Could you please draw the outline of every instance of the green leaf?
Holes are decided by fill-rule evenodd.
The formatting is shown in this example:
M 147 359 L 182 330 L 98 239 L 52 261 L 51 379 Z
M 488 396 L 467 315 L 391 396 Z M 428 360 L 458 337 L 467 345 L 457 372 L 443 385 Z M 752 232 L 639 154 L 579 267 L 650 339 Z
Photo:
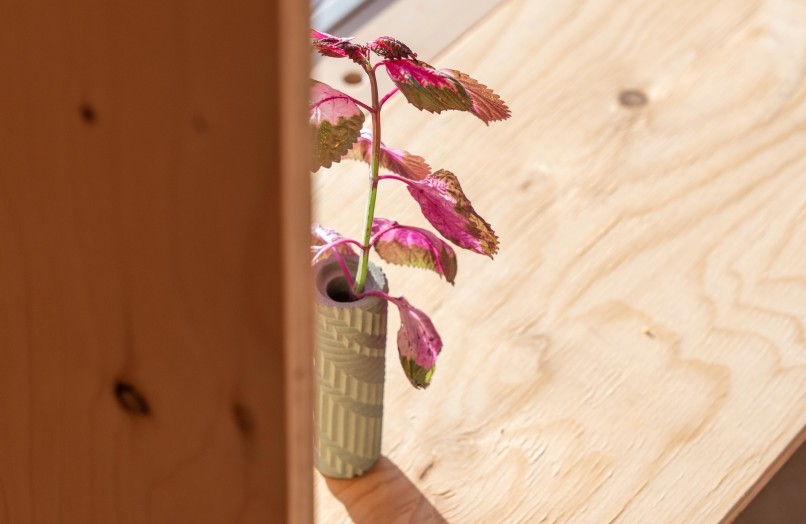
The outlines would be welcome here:
M 416 181 L 424 179 L 431 171 L 430 167 L 422 157 L 411 154 L 403 150 L 390 148 L 381 143 L 380 148 L 380 159 L 381 167 L 408 179 Z M 371 163 L 372 155 L 371 147 L 372 141 L 372 134 L 367 130 L 362 130 L 361 135 L 344 158 Z
M 311 253 L 314 257 L 319 254 L 322 249 L 327 246 L 344 238 L 339 232 L 321 225 L 317 223 L 313 223 L 311 227 L 312 238 L 311 242 Z M 342 256 L 354 256 L 355 252 L 349 243 L 346 243 L 335 246 L 329 253 L 320 258 L 324 259 L 332 255 L 334 252 Z
M 382 218 L 374 218 L 372 226 L 372 234 L 375 239 L 374 246 L 377 252 L 382 259 L 390 263 L 427 269 L 436 272 L 453 285 L 457 271 L 457 260 L 454 251 L 448 244 L 433 233 L 421 228 L 410 226 L 401 226 L 396 222 Z
M 492 121 L 504 120 L 510 117 L 511 113 L 505 102 L 493 91 L 468 75 L 459 71 L 447 69 L 443 69 L 442 72 L 446 73 L 459 81 L 469 94 L 472 100 L 472 107 L 470 111 L 487 124 Z
M 435 364 L 429 368 L 425 368 L 419 365 L 411 358 L 401 356 L 400 360 L 405 374 L 413 386 L 418 389 L 424 389 L 428 387 L 435 372 L 436 368 Z
M 322 56 L 337 58 L 345 57 L 362 66 L 367 63 L 369 58 L 367 48 L 363 46 L 351 43 L 352 38 L 343 38 L 337 37 L 311 29 L 310 32 L 311 44 Z
M 417 201 L 425 218 L 446 238 L 461 247 L 491 257 L 498 251 L 498 239 L 492 228 L 474 209 L 470 201 L 464 193 L 456 176 L 447 170 L 439 170 L 420 181 L 410 184 L 408 189 L 413 198 Z
M 445 110 L 452 110 L 471 111 L 473 107 L 472 99 L 469 94 L 459 81 L 446 73 L 436 70 L 426 63 L 415 60 L 400 59 L 383 61 L 390 78 L 410 103 L 419 109 L 435 113 L 439 113 Z
M 315 171 L 322 167 L 329 167 L 335 162 L 339 162 L 344 155 L 351 149 L 354 142 L 358 139 L 365 119 L 365 115 L 351 97 L 323 83 L 314 80 L 311 91 L 310 122 L 314 136 L 314 156 L 312 170 Z
M 367 44 L 368 48 L 375 53 L 387 59 L 415 59 L 417 55 L 407 46 L 403 43 L 393 38 L 386 36 L 382 36 Z
M 418 389 L 428 387 L 435 371 L 436 361 L 443 347 L 441 338 L 429 317 L 424 313 L 410 304 L 404 297 L 389 298 L 389 300 L 398 307 L 401 323 L 397 336 L 397 342 L 400 360 L 404 371 L 411 384 Z

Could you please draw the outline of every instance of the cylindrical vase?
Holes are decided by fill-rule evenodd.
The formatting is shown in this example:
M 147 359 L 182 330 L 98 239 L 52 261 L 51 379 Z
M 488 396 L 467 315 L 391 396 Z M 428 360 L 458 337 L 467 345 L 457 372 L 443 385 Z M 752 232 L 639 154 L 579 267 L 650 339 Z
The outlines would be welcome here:
M 374 295 L 350 301 L 350 289 L 341 267 L 334 258 L 330 258 L 315 265 L 316 311 L 315 348 L 315 465 L 322 474 L 336 478 L 349 478 L 361 475 L 371 468 L 380 456 L 382 428 L 387 314 L 387 301 Z M 370 265 L 364 290 L 388 291 L 386 279 L 380 268 Z M 357 264 L 357 258 L 348 258 L 344 260 L 353 275 Z

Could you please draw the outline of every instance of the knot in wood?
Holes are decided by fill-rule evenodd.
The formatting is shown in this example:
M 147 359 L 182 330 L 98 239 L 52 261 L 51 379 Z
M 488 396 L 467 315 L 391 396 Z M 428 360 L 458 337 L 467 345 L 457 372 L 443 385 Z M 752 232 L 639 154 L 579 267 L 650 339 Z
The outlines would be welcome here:
M 150 408 L 148 403 L 144 396 L 132 385 L 122 381 L 118 381 L 115 385 L 114 392 L 120 406 L 126 411 L 134 415 L 147 416 L 150 412 Z
M 632 108 L 638 108 L 648 104 L 648 98 L 646 94 L 640 90 L 630 89 L 621 91 L 618 98 L 620 104 L 625 107 Z

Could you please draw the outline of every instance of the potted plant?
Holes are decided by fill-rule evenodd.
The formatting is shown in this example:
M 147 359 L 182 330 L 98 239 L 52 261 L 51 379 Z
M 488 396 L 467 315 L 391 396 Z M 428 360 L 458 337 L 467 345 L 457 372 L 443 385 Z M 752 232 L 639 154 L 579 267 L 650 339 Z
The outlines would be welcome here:
M 453 284 L 458 269 L 453 247 L 433 232 L 375 216 L 375 202 L 380 182 L 403 182 L 429 223 L 446 239 L 458 246 L 491 257 L 498 251 L 498 239 L 490 225 L 477 214 L 453 173 L 444 169 L 433 172 L 423 158 L 381 143 L 381 112 L 385 103 L 399 91 L 414 107 L 437 114 L 448 109 L 470 112 L 487 124 L 510 117 L 508 106 L 491 90 L 466 74 L 454 70 L 437 69 L 422 61 L 403 42 L 383 36 L 365 44 L 311 30 L 312 46 L 324 56 L 351 60 L 360 66 L 368 78 L 372 100 L 364 103 L 322 82 L 311 81 L 310 119 L 315 141 L 313 172 L 346 158 L 369 163 L 369 184 L 360 240 L 349 238 L 316 223 L 311 229 L 317 312 L 315 363 L 316 386 L 315 413 L 315 455 L 317 468 L 327 476 L 347 478 L 365 473 L 379 458 L 381 440 L 387 303 L 399 309 L 401 323 L 397 336 L 398 354 L 405 374 L 415 389 L 429 386 L 443 342 L 428 316 L 400 296 L 389 295 L 386 280 L 380 269 L 368 260 L 372 248 L 384 262 L 430 269 Z M 383 68 L 396 87 L 381 97 L 378 91 L 376 73 Z M 363 129 L 367 114 L 371 120 L 371 130 Z

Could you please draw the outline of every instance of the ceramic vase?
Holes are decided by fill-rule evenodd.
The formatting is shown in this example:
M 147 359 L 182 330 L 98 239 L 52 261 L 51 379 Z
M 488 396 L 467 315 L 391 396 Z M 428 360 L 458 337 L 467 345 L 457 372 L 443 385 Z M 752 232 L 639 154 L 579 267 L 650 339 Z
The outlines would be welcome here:
M 316 316 L 315 339 L 315 426 L 314 431 L 315 465 L 322 474 L 336 478 L 349 478 L 361 475 L 370 469 L 380 457 L 382 428 L 387 320 L 387 301 L 377 296 L 370 296 L 349 302 L 349 286 L 341 268 L 334 258 L 330 258 L 315 265 L 315 312 Z M 370 263 L 365 289 L 388 292 L 386 277 L 379 268 Z M 347 266 L 354 275 L 358 257 L 344 259 Z

